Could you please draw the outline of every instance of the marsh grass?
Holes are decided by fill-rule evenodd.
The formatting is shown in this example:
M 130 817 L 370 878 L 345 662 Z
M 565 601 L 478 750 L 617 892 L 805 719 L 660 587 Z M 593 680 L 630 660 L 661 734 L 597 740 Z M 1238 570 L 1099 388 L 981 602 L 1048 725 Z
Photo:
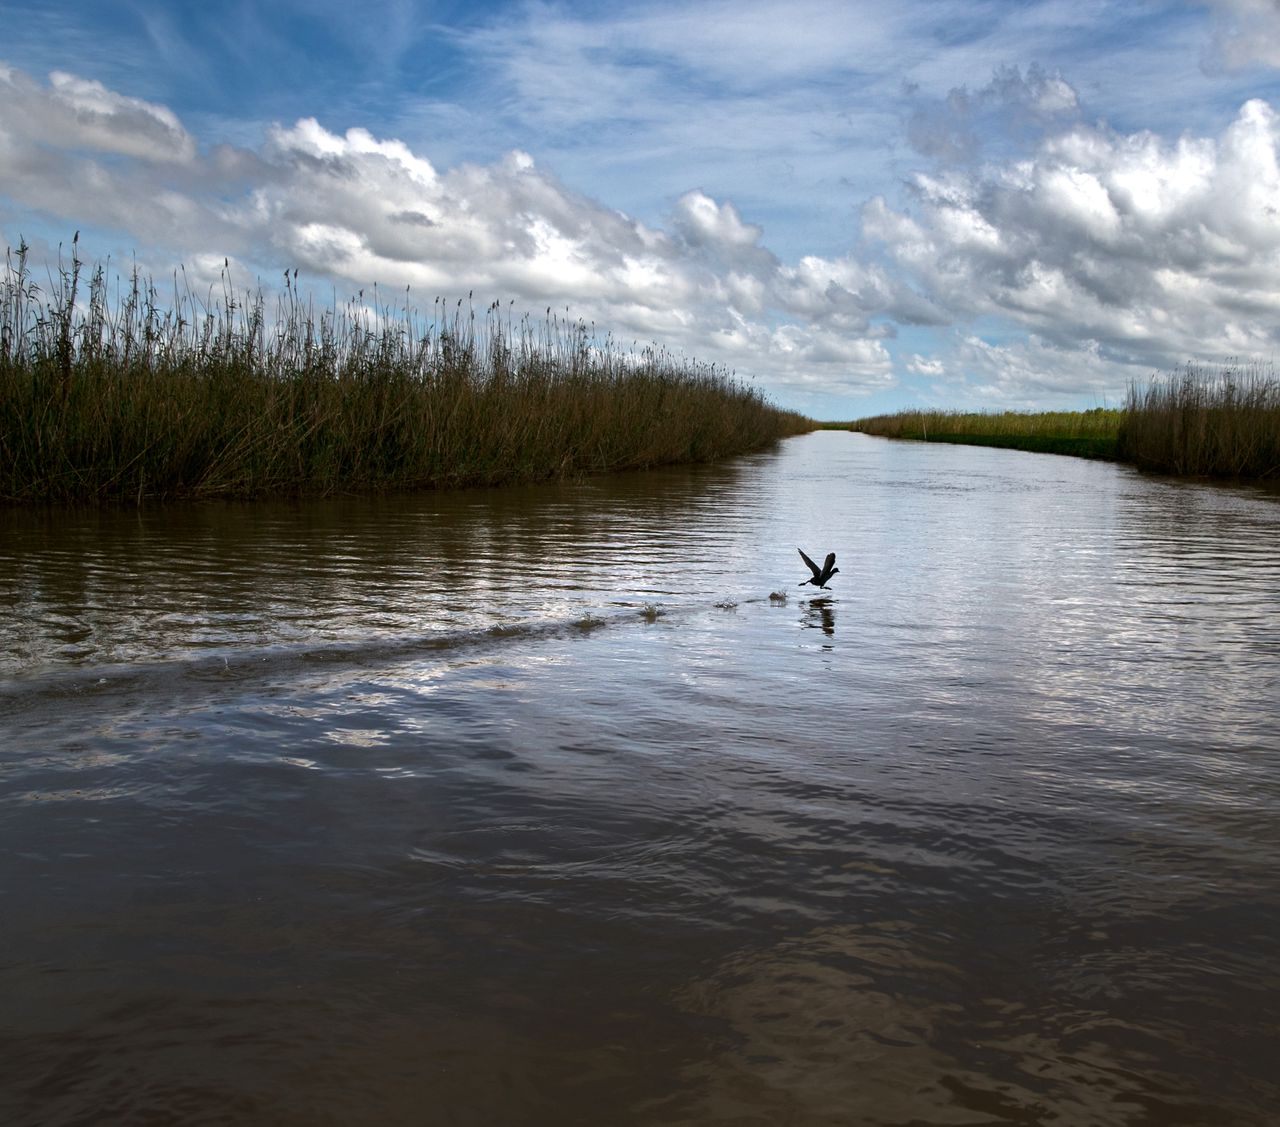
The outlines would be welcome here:
M 1117 439 L 1124 411 L 1100 407 L 1080 412 L 999 412 L 907 411 L 863 419 L 844 425 L 849 429 L 880 436 L 977 445 L 986 445 L 1097 458 L 1114 458 L 1117 454 Z
M 1084 412 L 1021 412 L 983 413 L 907 411 L 840 424 L 824 424 L 887 437 L 996 446 L 1118 460 L 1149 470 L 1189 476 L 1241 477 L 1263 479 L 1280 477 L 1280 378 L 1270 364 L 1229 365 L 1215 371 L 1192 364 L 1173 376 L 1154 376 L 1145 387 L 1133 385 L 1122 409 L 1095 408 Z
M 137 270 L 124 279 L 79 261 L 78 237 L 45 288 L 30 275 L 25 244 L 7 252 L 0 292 L 0 502 L 139 502 L 167 498 L 246 497 L 498 484 L 709 460 L 761 448 L 813 425 L 798 414 L 779 410 L 719 369 L 677 357 L 656 346 L 625 351 L 578 320 L 520 320 L 494 302 L 479 317 L 469 303 L 437 301 L 428 317 L 404 301 L 394 309 L 375 292 L 318 312 L 289 273 L 272 316 L 262 291 L 237 293 L 224 269 L 220 292 L 201 297 L 176 273 L 169 301 Z
M 1280 477 L 1280 382 L 1272 365 L 1227 365 L 1216 372 L 1190 364 L 1176 376 L 1152 380 L 1145 388 L 1131 387 L 1119 439 L 1120 457 L 1144 469 L 1183 475 L 1270 478 Z

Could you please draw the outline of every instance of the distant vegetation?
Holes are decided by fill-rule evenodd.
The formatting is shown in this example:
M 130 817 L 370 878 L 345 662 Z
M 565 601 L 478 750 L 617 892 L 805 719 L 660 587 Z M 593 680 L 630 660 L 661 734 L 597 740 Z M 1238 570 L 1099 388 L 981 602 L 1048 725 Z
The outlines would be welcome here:
M 498 484 L 721 458 L 761 448 L 814 425 L 797 413 L 781 411 L 718 369 L 676 357 L 656 347 L 624 351 L 573 320 L 514 321 L 495 302 L 478 320 L 470 307 L 438 300 L 429 321 L 412 309 L 358 299 L 317 313 L 289 275 L 274 316 L 268 316 L 262 292 L 237 295 L 224 272 L 221 293 L 203 300 L 175 278 L 173 300 L 164 306 L 153 283 L 135 273 L 111 289 L 105 268 L 95 267 L 85 284 L 74 240 L 71 260 L 43 290 L 30 276 L 25 245 L 8 253 L 0 293 L 0 502 L 141 502 L 165 498 L 236 497 Z
M 1081 412 L 1004 412 L 1000 413 L 929 411 L 907 411 L 860 420 L 847 425 L 849 429 L 887 437 L 1004 447 L 1098 458 L 1116 457 L 1118 435 L 1125 413 L 1118 409 L 1096 408 Z
M 1173 377 L 1154 378 L 1146 387 L 1133 386 L 1122 409 L 1096 408 L 1080 412 L 1036 412 L 970 413 L 935 411 L 910 411 L 830 425 L 887 437 L 994 446 L 1126 461 L 1148 470 L 1182 475 L 1280 478 L 1280 380 L 1271 366 L 1248 367 L 1228 366 L 1215 373 L 1192 365 Z

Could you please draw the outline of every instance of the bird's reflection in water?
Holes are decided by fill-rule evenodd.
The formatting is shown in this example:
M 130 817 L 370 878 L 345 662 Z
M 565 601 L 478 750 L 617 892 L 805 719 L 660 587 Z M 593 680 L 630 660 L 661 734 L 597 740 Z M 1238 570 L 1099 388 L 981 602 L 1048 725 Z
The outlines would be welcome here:
M 820 628 L 826 635 L 833 636 L 835 631 L 835 613 L 829 598 L 817 598 L 809 600 L 802 624 L 807 628 Z

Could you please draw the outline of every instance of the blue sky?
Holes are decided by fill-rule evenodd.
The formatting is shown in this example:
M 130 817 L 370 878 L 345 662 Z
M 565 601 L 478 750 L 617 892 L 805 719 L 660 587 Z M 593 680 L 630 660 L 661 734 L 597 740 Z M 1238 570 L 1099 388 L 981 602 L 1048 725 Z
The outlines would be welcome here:
M 0 1 L 0 236 L 47 258 L 78 229 L 87 256 L 140 265 L 163 278 L 180 262 L 197 285 L 215 283 L 225 258 L 246 286 L 296 267 L 320 293 L 410 289 L 420 306 L 469 293 L 534 312 L 566 308 L 624 341 L 655 341 L 753 380 L 776 401 L 822 418 L 848 418 L 908 406 L 1083 407 L 1120 401 L 1129 382 L 1194 361 L 1273 360 L 1280 327 L 1280 5 L 1274 0 L 1207 0 L 1203 3 L 907 0 L 671 3 L 185 3 Z

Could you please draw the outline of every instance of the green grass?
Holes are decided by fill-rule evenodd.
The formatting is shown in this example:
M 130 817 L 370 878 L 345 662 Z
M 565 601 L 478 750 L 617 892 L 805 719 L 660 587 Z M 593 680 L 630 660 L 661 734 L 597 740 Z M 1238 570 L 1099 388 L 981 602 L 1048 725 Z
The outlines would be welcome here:
M 1081 412 L 1007 412 L 909 411 L 863 419 L 838 426 L 843 428 L 886 437 L 1003 447 L 1105 459 L 1116 457 L 1118 436 L 1124 412 L 1116 409 L 1096 408 Z
M 405 302 L 393 309 L 375 295 L 317 312 L 289 275 L 272 317 L 261 291 L 237 294 L 224 271 L 221 292 L 200 298 L 175 274 L 172 300 L 162 303 L 155 284 L 136 272 L 112 286 L 102 265 L 85 278 L 73 239 L 70 262 L 42 289 L 29 274 L 26 246 L 8 252 L 0 292 L 0 503 L 135 503 L 168 498 L 245 497 L 500 484 L 715 459 L 762 448 L 814 425 L 797 413 L 780 410 L 718 368 L 675 357 L 657 346 L 625 351 L 580 322 L 552 317 L 515 320 L 495 302 L 479 315 L 468 305 L 437 300 L 429 318 Z

